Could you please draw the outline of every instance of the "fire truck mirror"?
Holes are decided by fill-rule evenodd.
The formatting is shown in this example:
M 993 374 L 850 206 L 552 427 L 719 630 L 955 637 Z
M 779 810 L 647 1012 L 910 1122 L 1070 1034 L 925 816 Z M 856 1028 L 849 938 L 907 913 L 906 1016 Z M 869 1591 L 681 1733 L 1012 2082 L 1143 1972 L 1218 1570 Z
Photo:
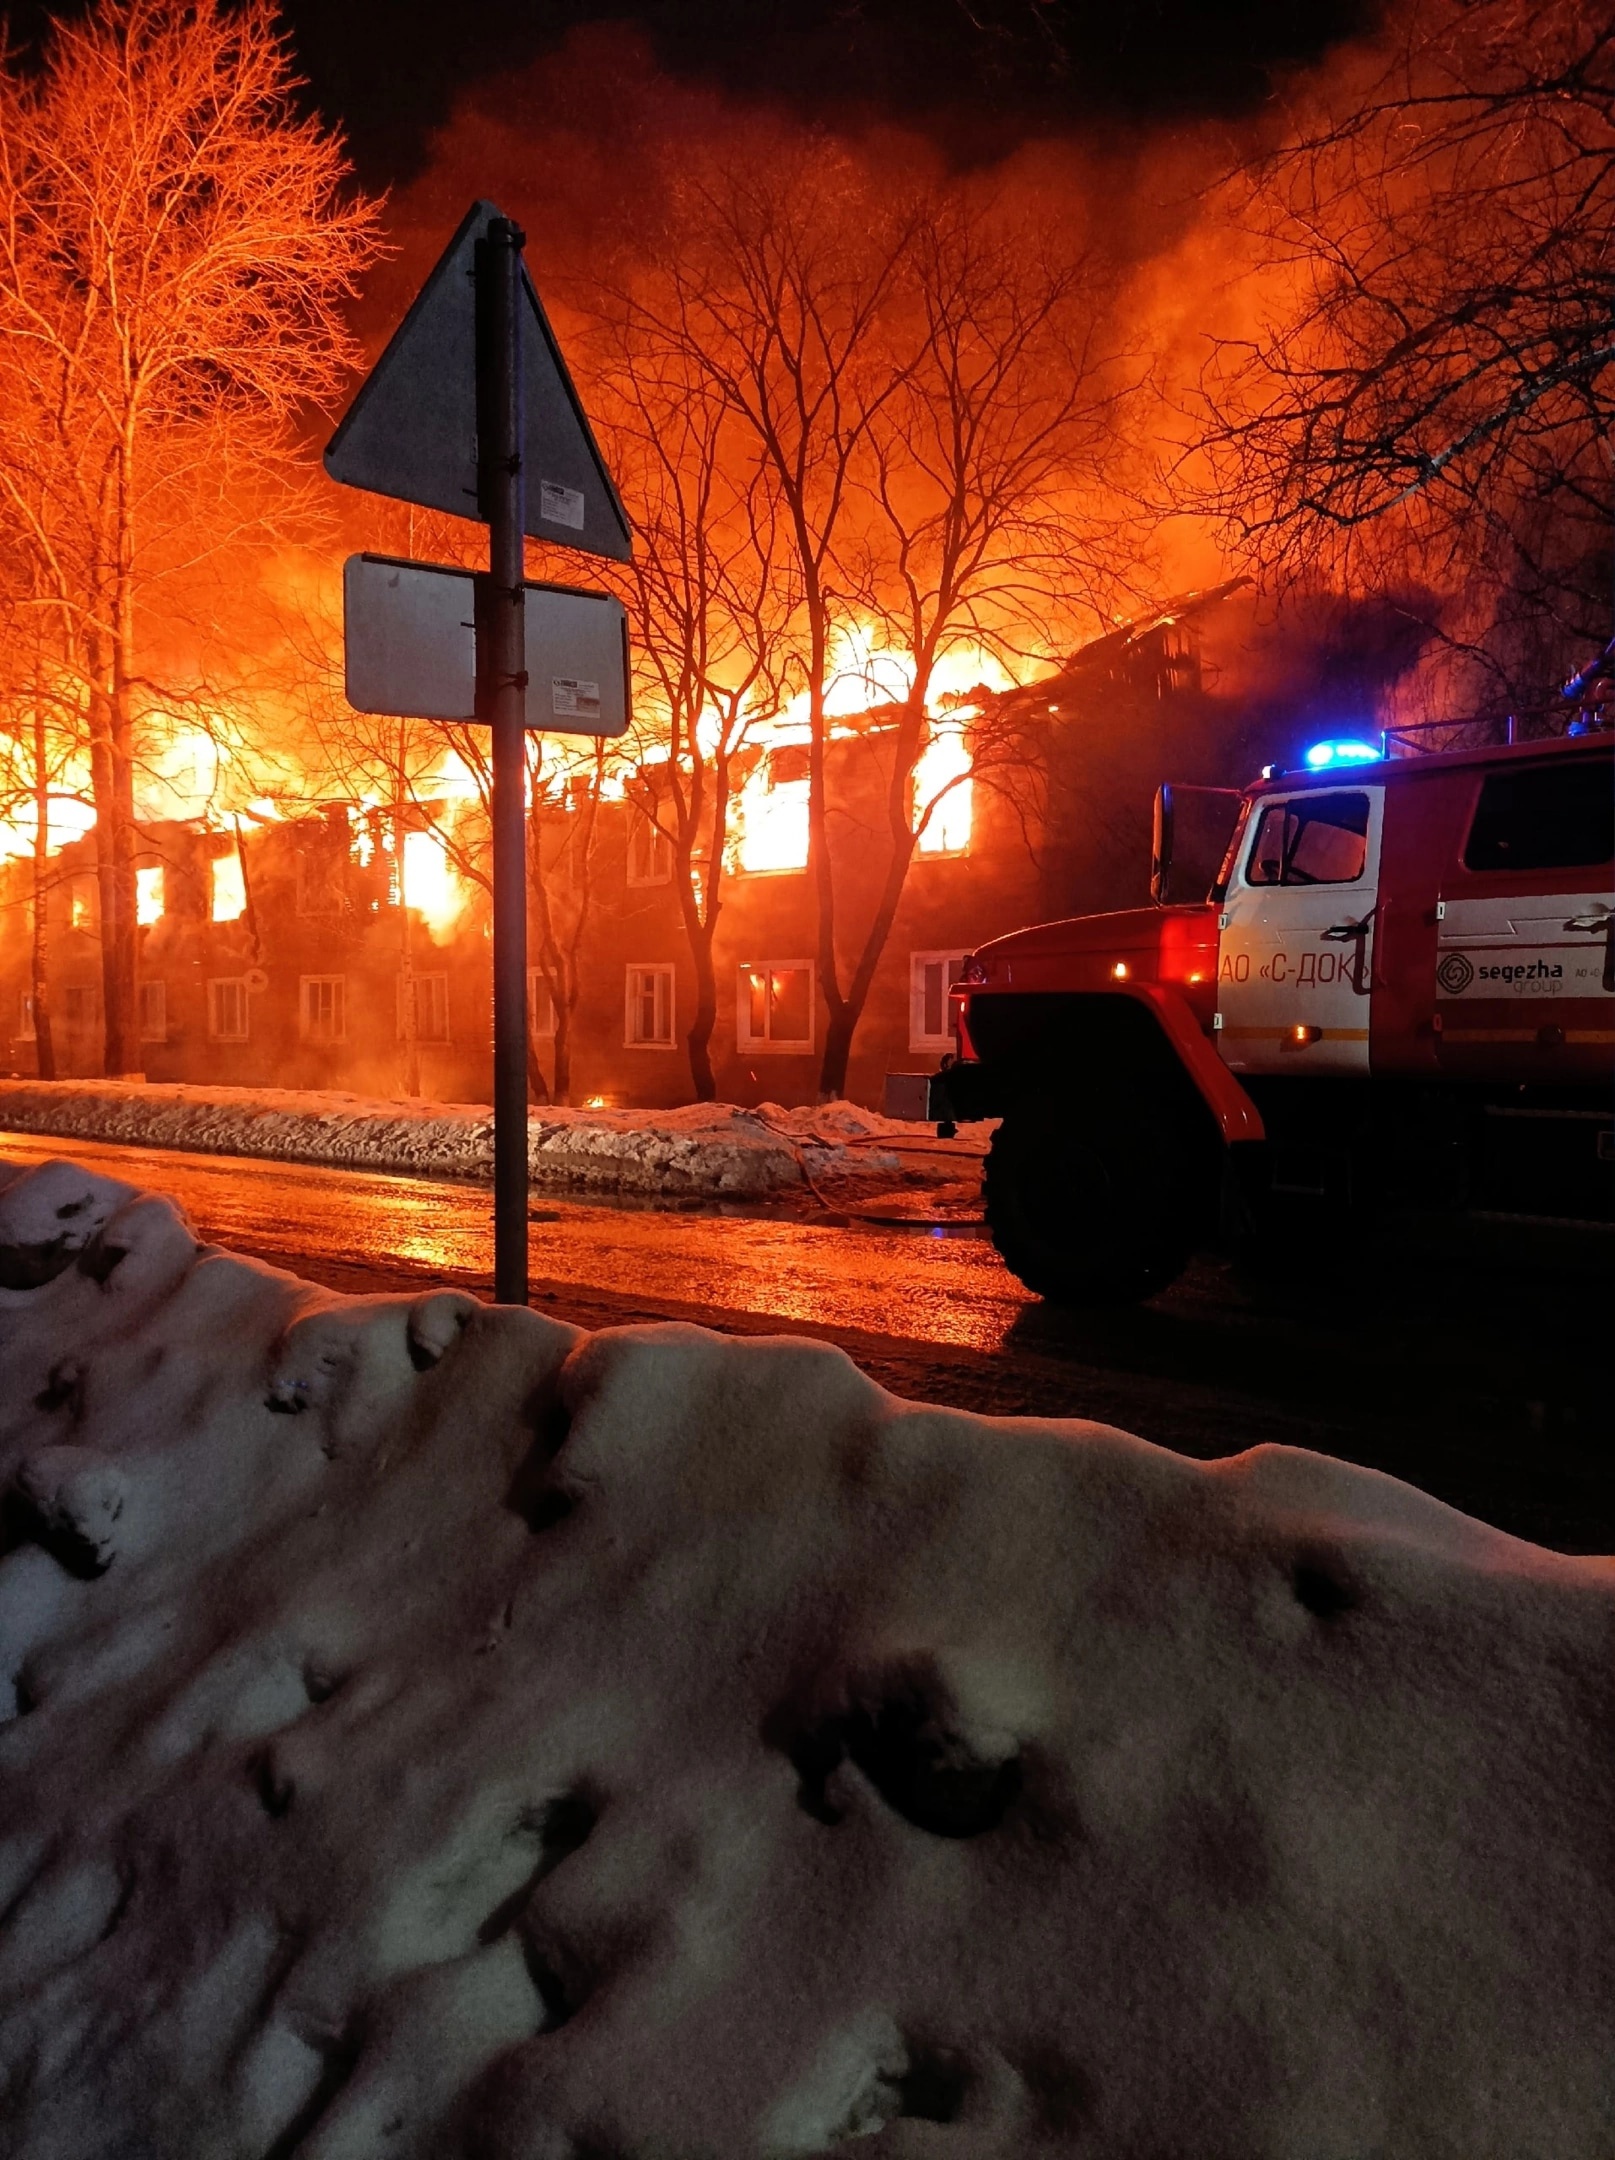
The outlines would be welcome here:
M 1169 904 L 1174 817 L 1173 790 L 1169 782 L 1158 787 L 1154 798 L 1150 887 L 1152 902 L 1158 906 Z

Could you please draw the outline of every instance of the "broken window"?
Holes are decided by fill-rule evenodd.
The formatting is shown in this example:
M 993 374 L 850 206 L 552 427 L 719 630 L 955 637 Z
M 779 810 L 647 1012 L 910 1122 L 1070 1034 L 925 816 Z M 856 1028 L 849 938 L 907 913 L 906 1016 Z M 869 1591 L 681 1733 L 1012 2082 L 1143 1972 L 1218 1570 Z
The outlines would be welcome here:
M 814 1043 L 814 970 L 811 961 L 744 964 L 740 969 L 737 1005 L 737 1046 L 743 1050 L 810 1051 Z

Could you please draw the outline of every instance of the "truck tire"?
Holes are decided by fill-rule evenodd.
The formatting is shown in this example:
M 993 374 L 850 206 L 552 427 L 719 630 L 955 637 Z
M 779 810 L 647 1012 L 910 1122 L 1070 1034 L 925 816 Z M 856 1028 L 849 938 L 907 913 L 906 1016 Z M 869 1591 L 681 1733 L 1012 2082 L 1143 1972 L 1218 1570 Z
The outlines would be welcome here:
M 1180 1114 L 1116 1106 L 1100 1116 L 1074 1105 L 1063 1109 L 1024 1109 L 1008 1114 L 993 1137 L 984 1171 L 985 1217 L 995 1245 L 1008 1267 L 1028 1288 L 1054 1303 L 1084 1305 L 1136 1302 L 1162 1291 L 1185 1270 L 1198 1240 L 1202 1178 L 1193 1136 Z

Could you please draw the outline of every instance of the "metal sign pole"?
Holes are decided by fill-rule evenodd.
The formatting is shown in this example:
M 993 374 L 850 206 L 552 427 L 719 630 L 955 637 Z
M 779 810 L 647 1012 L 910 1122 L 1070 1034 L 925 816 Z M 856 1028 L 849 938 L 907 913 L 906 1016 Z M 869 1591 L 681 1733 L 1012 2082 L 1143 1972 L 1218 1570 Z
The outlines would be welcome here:
M 481 515 L 489 525 L 489 605 L 478 614 L 479 715 L 492 730 L 495 1297 L 501 1303 L 526 1305 L 528 1298 L 528 1188 L 526 918 L 526 685 L 523 536 L 525 527 L 520 335 L 521 253 L 526 237 L 511 220 L 494 217 L 476 248 L 479 489 Z
M 355 556 L 345 565 L 345 680 L 358 709 L 445 719 L 472 717 L 491 728 L 494 933 L 495 1292 L 501 1302 L 526 1304 L 528 1293 L 526 854 L 527 624 L 532 611 L 535 652 L 549 695 L 531 719 L 534 730 L 614 736 L 630 723 L 626 616 L 619 601 L 558 586 L 523 588 L 524 534 L 621 563 L 631 559 L 631 529 L 547 319 L 522 265 L 525 236 L 488 201 L 470 209 L 325 447 L 325 468 L 336 481 L 462 517 L 474 501 L 490 532 L 489 571 L 470 580 L 474 629 L 467 649 L 465 574 L 446 567 Z M 530 464 L 537 522 L 529 526 L 524 459 Z

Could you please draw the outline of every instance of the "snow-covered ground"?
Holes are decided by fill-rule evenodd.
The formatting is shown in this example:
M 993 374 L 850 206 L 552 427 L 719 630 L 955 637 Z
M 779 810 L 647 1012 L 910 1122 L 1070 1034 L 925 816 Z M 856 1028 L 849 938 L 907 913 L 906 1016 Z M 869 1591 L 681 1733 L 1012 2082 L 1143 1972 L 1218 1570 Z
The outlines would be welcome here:
M 934 1127 L 889 1119 L 845 1101 L 809 1108 L 696 1105 L 665 1110 L 533 1109 L 529 1122 L 530 1179 L 536 1189 L 759 1198 L 831 1184 L 944 1184 L 977 1170 L 990 1126 L 968 1127 L 954 1140 L 937 1141 Z M 0 1081 L 0 1128 L 153 1147 L 279 1158 L 375 1170 L 488 1179 L 493 1167 L 493 1120 L 486 1106 L 371 1099 L 343 1093 L 74 1080 L 61 1082 Z
M 1615 2146 L 1615 1569 L 1517 1544 L 1384 1477 L 1302 1452 L 1262 1449 L 1205 1467 L 1096 1426 L 985 1419 L 895 1401 L 827 1346 L 657 1326 L 594 1335 L 457 1294 L 347 1300 L 196 1243 L 170 1204 L 57 1162 L 0 1189 L 0 1684 L 16 1713 L 0 1732 L 0 2150 L 29 2160 L 772 2160 L 849 2152 L 903 2160 L 1606 2160 Z

